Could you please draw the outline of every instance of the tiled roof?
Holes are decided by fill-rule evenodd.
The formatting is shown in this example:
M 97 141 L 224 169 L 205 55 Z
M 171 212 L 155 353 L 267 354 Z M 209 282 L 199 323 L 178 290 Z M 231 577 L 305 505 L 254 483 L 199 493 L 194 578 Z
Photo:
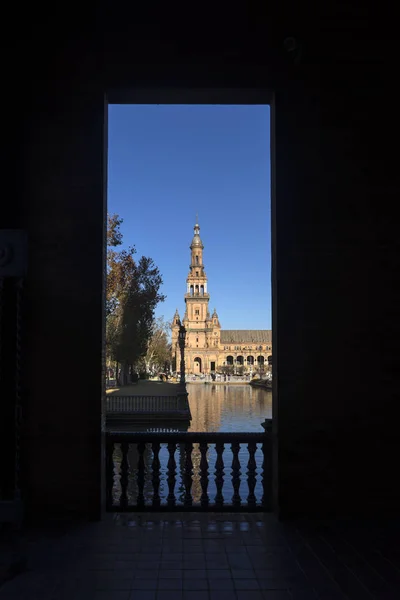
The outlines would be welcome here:
M 231 343 L 268 343 L 272 342 L 272 330 L 221 330 L 220 339 L 220 343 L 224 344 Z

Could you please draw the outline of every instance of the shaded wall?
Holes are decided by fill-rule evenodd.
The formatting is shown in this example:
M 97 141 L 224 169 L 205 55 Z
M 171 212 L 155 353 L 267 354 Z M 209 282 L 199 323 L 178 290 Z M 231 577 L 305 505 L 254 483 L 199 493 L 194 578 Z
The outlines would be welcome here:
M 61 93 L 47 90 L 35 99 L 25 133 L 25 176 L 26 188 L 23 203 L 23 226 L 27 227 L 29 238 L 29 271 L 26 288 L 25 348 L 27 353 L 25 364 L 24 426 L 23 464 L 25 475 L 24 495 L 27 500 L 27 517 L 35 519 L 61 515 L 98 517 L 101 511 L 102 421 L 102 350 L 104 265 L 103 248 L 105 199 L 104 194 L 104 101 L 101 90 L 93 93 L 81 85 L 76 88 L 65 86 Z
M 393 161 L 384 138 L 392 126 L 391 98 L 385 66 L 390 53 L 381 55 L 372 44 L 362 44 L 337 65 L 330 64 L 332 50 L 336 49 L 332 38 L 332 46 L 320 52 L 321 65 L 318 76 L 308 79 L 305 86 L 292 84 L 276 96 L 276 276 L 274 357 L 278 368 L 277 396 L 278 410 L 278 497 L 281 514 L 360 514 L 374 516 L 398 511 L 400 497 L 395 478 L 399 442 L 396 430 L 398 376 L 394 370 L 400 356 L 396 341 L 399 332 L 398 295 L 393 285 L 398 257 L 397 236 L 391 224 L 396 177 L 392 169 Z

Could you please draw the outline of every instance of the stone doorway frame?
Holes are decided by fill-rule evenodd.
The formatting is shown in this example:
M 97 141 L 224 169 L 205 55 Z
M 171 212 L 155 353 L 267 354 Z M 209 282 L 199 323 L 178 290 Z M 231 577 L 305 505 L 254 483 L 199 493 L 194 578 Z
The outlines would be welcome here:
M 275 127 L 276 115 L 276 103 L 275 92 L 265 87 L 255 88 L 219 88 L 215 87 L 199 88 L 178 88 L 159 87 L 151 89 L 142 88 L 132 89 L 109 89 L 105 97 L 105 142 L 104 155 L 105 181 L 107 181 L 108 149 L 108 104 L 123 104 L 127 105 L 144 104 L 152 105 L 163 104 L 188 104 L 197 105 L 202 104 L 239 105 L 264 105 L 270 107 L 270 182 L 271 216 L 270 220 L 271 234 L 271 297 L 272 319 L 272 345 L 274 349 L 272 368 L 272 410 L 273 414 L 272 425 L 272 471 L 273 475 L 272 488 L 272 509 L 279 514 L 278 461 L 278 398 L 277 375 L 277 272 L 276 241 L 276 131 Z M 107 211 L 107 187 L 105 184 L 104 197 L 105 214 Z

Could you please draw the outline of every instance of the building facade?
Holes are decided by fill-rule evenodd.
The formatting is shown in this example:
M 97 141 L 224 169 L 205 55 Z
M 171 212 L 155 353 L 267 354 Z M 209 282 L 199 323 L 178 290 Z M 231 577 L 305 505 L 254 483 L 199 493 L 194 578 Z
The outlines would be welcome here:
M 197 219 L 194 228 L 194 236 L 190 245 L 191 259 L 188 276 L 186 281 L 185 306 L 185 312 L 182 322 L 186 329 L 186 337 L 185 358 L 186 372 L 190 374 L 211 374 L 216 372 L 247 373 L 263 373 L 268 369 L 269 359 L 272 354 L 272 330 L 222 330 L 220 322 L 215 308 L 211 314 L 209 306 L 210 296 L 208 289 L 208 282 L 203 260 L 203 254 L 204 246 L 200 237 L 200 229 Z M 181 319 L 177 308 L 174 316 L 172 326 L 172 345 L 176 368 L 179 371 L 180 355 L 178 340 L 179 327 Z

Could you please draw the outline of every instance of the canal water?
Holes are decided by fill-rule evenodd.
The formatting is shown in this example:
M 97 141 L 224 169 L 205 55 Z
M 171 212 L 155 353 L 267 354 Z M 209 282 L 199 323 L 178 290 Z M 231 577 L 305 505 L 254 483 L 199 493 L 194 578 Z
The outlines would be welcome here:
M 247 384 L 239 385 L 188 384 L 189 400 L 192 418 L 188 431 L 193 432 L 264 432 L 261 424 L 265 418 L 272 418 L 272 393 L 258 388 L 254 388 Z M 135 445 L 131 444 L 128 456 L 130 468 L 128 491 L 128 502 L 135 505 L 137 497 L 137 471 L 138 453 Z M 230 503 L 233 495 L 232 477 L 232 455 L 230 444 L 226 444 L 223 455 L 224 463 L 224 478 L 223 493 L 226 503 Z M 192 497 L 194 506 L 199 504 L 202 491 L 200 481 L 200 452 L 198 444 L 194 444 L 192 455 L 193 467 Z M 239 455 L 241 480 L 239 492 L 243 503 L 246 503 L 248 494 L 247 479 L 247 466 L 249 455 L 246 444 L 241 444 Z M 178 505 L 183 504 L 184 494 L 183 476 L 184 470 L 184 451 L 178 446 L 175 456 L 177 467 L 175 493 Z M 169 456 L 166 445 L 162 444 L 159 456 L 161 466 L 160 495 L 162 504 L 166 503 L 168 492 L 167 480 L 168 474 L 167 465 Z M 207 455 L 209 475 L 208 496 L 212 504 L 216 496 L 215 475 L 216 452 L 214 445 L 210 445 Z M 151 465 L 153 458 L 151 447 L 147 445 L 144 455 L 146 473 L 144 491 L 146 504 L 151 504 L 153 490 L 151 481 L 152 473 Z M 120 449 L 117 444 L 114 452 L 115 480 L 113 495 L 116 504 L 121 492 L 119 481 L 121 458 Z M 257 502 L 261 501 L 262 493 L 261 468 L 263 457 L 259 443 L 255 456 L 257 468 L 255 493 Z
M 199 432 L 263 432 L 261 424 L 266 418 L 272 418 L 272 393 L 258 388 L 254 388 L 248 384 L 236 385 L 188 384 L 189 400 L 192 416 L 192 420 L 188 431 Z

